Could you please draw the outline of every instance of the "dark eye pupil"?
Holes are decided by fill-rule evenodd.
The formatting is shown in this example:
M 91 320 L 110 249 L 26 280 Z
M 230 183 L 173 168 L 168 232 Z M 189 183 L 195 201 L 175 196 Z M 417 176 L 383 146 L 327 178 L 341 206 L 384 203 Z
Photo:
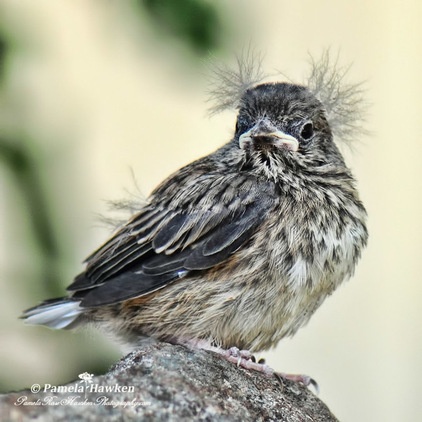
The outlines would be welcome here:
M 301 131 L 301 137 L 305 140 L 306 140 L 310 139 L 313 135 L 313 127 L 312 123 L 306 123 L 303 127 Z
M 239 117 L 236 123 L 236 133 L 242 133 L 247 130 L 248 126 L 248 122 L 245 118 L 241 117 Z

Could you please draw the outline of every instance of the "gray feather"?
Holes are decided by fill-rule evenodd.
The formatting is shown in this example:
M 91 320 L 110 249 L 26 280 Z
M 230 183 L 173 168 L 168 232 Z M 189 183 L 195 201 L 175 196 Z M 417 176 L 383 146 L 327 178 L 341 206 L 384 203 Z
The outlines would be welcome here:
M 215 65 L 211 74 L 211 87 L 209 91 L 209 101 L 215 104 L 208 109 L 211 115 L 216 114 L 224 110 L 229 109 L 237 108 L 241 98 L 247 90 L 263 80 L 265 77 L 261 65 L 263 56 L 250 46 L 242 51 L 240 55 L 236 57 L 236 65 L 234 69 L 228 66 L 220 65 Z
M 319 60 L 316 60 L 310 55 L 310 72 L 305 82 L 309 89 L 321 102 L 324 106 L 331 129 L 336 139 L 348 144 L 356 140 L 357 136 L 365 133 L 364 126 L 365 116 L 367 108 L 367 104 L 364 98 L 364 91 L 362 83 L 350 83 L 346 82 L 346 77 L 350 67 L 339 67 L 338 62 L 338 54 L 335 60 L 331 59 L 330 50 L 325 50 Z

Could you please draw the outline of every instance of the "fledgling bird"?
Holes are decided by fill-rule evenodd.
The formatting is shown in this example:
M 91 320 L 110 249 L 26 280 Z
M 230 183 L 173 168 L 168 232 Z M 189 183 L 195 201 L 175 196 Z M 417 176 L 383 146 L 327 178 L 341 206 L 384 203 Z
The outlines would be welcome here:
M 117 336 L 121 341 L 136 346 L 144 336 L 175 343 L 194 345 L 218 351 L 231 360 L 238 360 L 242 366 L 257 368 L 248 351 L 257 352 L 273 347 L 283 338 L 292 335 L 307 322 L 326 297 L 353 274 L 356 264 L 367 241 L 366 212 L 358 196 L 354 179 L 333 139 L 330 117 L 339 132 L 349 130 L 357 118 L 352 90 L 339 88 L 342 77 L 323 79 L 328 66 L 314 67 L 309 87 L 288 83 L 255 83 L 250 72 L 238 72 L 248 76 L 229 87 L 218 108 L 234 105 L 239 110 L 233 138 L 215 152 L 180 169 L 159 185 L 138 212 L 86 260 L 86 268 L 68 288 L 69 296 L 47 301 L 24 312 L 25 322 L 57 328 L 72 328 L 91 321 Z M 234 77 L 226 73 L 226 81 Z M 230 89 L 238 89 L 233 96 Z

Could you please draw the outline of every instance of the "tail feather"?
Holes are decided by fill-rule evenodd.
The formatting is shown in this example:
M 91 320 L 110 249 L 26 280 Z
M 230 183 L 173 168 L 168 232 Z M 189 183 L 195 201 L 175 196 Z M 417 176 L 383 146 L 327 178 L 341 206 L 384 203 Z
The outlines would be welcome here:
M 67 298 L 61 298 L 57 299 L 49 300 L 35 307 L 26 310 L 22 316 L 25 321 L 25 323 L 33 325 L 43 325 L 55 329 L 72 328 L 75 324 L 77 318 L 83 313 L 83 308 L 79 307 L 80 302 Z

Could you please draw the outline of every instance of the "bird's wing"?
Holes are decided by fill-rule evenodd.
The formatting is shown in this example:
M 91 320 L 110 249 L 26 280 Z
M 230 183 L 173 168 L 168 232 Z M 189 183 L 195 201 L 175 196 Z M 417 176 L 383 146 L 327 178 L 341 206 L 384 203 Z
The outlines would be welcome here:
M 88 258 L 86 271 L 78 276 L 68 288 L 75 296 L 81 298 L 81 306 L 92 307 L 119 302 L 153 292 L 178 279 L 196 271 L 206 270 L 223 262 L 247 242 L 275 205 L 275 186 L 271 182 L 258 180 L 249 175 L 238 173 L 230 176 L 226 175 L 205 176 L 196 180 L 196 185 L 190 185 L 191 181 L 180 180 L 178 185 L 172 187 L 169 181 L 152 197 L 152 201 L 134 217 L 104 245 Z

